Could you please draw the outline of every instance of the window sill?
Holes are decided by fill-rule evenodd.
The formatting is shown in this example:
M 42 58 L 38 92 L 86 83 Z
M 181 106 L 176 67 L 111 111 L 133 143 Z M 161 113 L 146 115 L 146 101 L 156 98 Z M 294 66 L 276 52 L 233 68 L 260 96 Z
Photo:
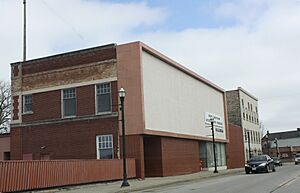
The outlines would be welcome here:
M 97 117 L 99 114 L 99 116 L 104 115 L 108 115 L 114 113 L 111 111 L 106 112 L 96 113 Z
M 65 116 L 61 118 L 63 119 L 67 119 L 76 118 L 76 115 L 72 116 Z
M 27 112 L 23 112 L 22 115 L 29 115 L 33 114 L 33 111 L 29 111 Z

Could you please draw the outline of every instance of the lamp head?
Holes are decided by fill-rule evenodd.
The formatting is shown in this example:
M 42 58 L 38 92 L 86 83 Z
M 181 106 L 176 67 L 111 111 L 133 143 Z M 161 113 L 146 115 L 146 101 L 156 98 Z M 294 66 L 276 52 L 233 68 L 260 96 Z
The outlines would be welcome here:
M 124 88 L 121 88 L 119 91 L 119 97 L 121 98 L 125 98 L 126 93 Z

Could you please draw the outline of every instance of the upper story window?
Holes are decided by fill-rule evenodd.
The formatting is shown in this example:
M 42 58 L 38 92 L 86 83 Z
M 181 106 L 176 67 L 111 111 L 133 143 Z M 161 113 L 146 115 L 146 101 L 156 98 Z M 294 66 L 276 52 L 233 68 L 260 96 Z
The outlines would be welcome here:
M 32 94 L 28 95 L 24 95 L 23 98 L 23 113 L 28 113 L 32 112 Z
M 241 99 L 242 103 L 242 108 L 244 108 L 244 101 L 245 100 Z
M 101 135 L 96 137 L 97 149 L 97 159 L 113 159 L 114 155 L 113 144 L 113 136 L 111 135 Z
M 111 84 L 109 83 L 102 83 L 104 84 L 100 84 L 96 85 L 96 110 L 97 114 L 102 113 L 110 112 L 112 111 L 111 98 Z
M 65 89 L 62 91 L 63 97 L 63 104 L 62 102 L 63 108 L 63 117 L 67 117 L 76 116 L 76 92 L 75 88 L 68 88 L 70 89 Z

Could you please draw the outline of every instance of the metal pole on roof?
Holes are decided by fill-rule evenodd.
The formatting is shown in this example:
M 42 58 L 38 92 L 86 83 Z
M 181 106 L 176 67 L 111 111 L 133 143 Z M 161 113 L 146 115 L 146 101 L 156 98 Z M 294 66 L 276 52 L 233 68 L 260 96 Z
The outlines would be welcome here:
M 24 21 L 23 22 L 24 26 L 22 27 L 24 27 L 23 31 L 24 29 L 23 34 L 23 61 L 26 61 L 26 0 L 23 0 L 24 12 L 24 19 L 23 17 Z

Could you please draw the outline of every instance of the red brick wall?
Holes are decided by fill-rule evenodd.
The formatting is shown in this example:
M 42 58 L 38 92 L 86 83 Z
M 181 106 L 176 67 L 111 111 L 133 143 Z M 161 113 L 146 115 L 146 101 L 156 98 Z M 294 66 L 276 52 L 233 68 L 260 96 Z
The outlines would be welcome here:
M 4 152 L 10 152 L 10 134 L 0 134 L 0 161 L 3 160 L 4 160 Z
M 145 158 L 144 156 L 145 164 L 145 175 L 148 177 L 154 177 L 163 176 L 162 165 L 162 160 L 161 141 L 161 137 L 154 137 L 146 136 L 148 137 L 144 137 L 144 152 Z
M 22 67 L 22 73 L 23 75 L 52 70 L 78 65 L 101 61 L 112 59 L 116 59 L 116 48 L 114 47 L 108 47 L 106 48 L 94 48 L 88 50 L 90 51 L 80 51 L 76 53 L 68 53 L 50 57 L 26 62 Z
M 129 135 L 131 136 L 126 136 L 126 154 L 127 158 L 135 158 L 136 162 L 136 173 L 137 177 L 143 179 L 145 178 L 144 159 L 144 151 L 143 136 L 141 135 Z M 122 141 L 121 137 L 123 136 L 120 136 L 121 150 L 121 158 L 122 156 Z
M 114 134 L 114 156 L 117 157 L 117 147 L 118 117 L 111 117 L 109 118 L 105 118 L 93 120 L 77 121 L 72 121 L 64 123 L 41 125 L 17 128 L 11 128 L 11 159 L 22 159 L 24 154 L 32 154 L 32 159 L 40 159 L 42 155 L 50 155 L 50 159 L 96 159 L 96 135 Z
M 230 142 L 226 145 L 227 163 L 227 168 L 231 169 L 234 168 L 239 168 L 244 167 L 245 162 L 244 149 L 243 136 L 243 132 L 242 128 L 236 125 L 230 124 L 229 125 L 229 140 Z
M 76 89 L 77 105 L 77 114 L 78 116 L 89 115 L 95 114 L 95 85 L 90 85 L 88 86 L 77 87 Z
M 61 90 L 55 90 L 51 91 L 33 94 L 33 114 L 22 114 L 22 122 L 26 122 L 56 119 L 61 119 L 62 115 L 61 114 Z M 95 115 L 95 85 L 90 85 L 86 86 L 76 87 L 77 111 L 77 116 Z M 117 82 L 115 81 L 111 83 L 112 91 L 112 108 L 113 112 L 118 112 L 118 99 Z
M 13 96 L 13 120 L 18 120 L 19 118 L 19 114 L 18 116 L 19 110 L 19 103 L 18 99 L 19 101 L 19 96 Z
M 161 140 L 162 152 L 163 176 L 168 176 L 184 174 L 198 172 L 200 171 L 199 160 L 199 145 L 198 141 L 194 140 L 190 140 L 175 138 L 169 138 L 163 137 Z
M 13 66 L 13 76 L 15 77 L 19 75 L 19 66 L 17 65 L 15 66 Z
M 33 113 L 31 114 L 23 114 L 22 117 L 22 121 L 25 122 L 35 121 L 40 120 L 57 119 L 61 118 L 61 90 L 54 90 L 56 91 L 51 91 L 33 94 L 32 97 L 33 101 L 32 105 L 32 109 Z

